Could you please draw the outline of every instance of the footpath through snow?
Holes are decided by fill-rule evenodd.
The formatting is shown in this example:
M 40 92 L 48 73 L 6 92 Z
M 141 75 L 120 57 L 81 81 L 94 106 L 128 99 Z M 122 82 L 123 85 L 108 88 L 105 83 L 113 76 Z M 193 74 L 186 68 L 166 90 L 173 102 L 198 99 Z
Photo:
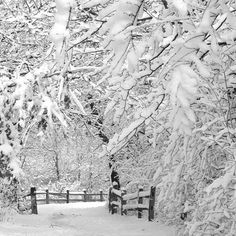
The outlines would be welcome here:
M 140 219 L 130 216 L 109 215 L 109 214 L 104 202 L 94 202 L 86 203 L 80 202 L 82 203 L 61 204 L 39 205 L 39 215 L 19 215 L 13 216 L 11 222 L 6 223 L 0 222 L 0 236 L 174 236 L 175 234 L 173 228 L 154 223 L 148 222 L 144 219 Z

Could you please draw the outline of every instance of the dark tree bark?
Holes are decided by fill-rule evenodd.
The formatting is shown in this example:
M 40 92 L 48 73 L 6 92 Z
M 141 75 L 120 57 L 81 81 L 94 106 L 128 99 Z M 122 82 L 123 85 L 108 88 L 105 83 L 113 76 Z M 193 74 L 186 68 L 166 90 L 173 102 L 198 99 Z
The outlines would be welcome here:
M 161 0 L 166 10 L 168 8 L 168 4 L 166 0 Z
M 90 119 L 86 122 L 90 125 L 93 125 L 98 131 L 98 135 L 104 143 L 108 144 L 109 143 L 109 139 L 102 129 L 103 122 L 103 118 L 101 116 L 94 122 L 93 123 Z M 111 175 L 110 177 L 112 185 L 115 181 L 117 183 L 118 187 L 118 189 L 120 189 L 120 185 L 119 176 L 118 172 L 116 171 L 114 167 L 115 161 L 114 155 L 113 155 L 109 157 L 109 166 L 111 170 Z M 91 101 L 90 103 L 89 101 L 89 106 L 92 112 L 91 113 L 92 115 L 99 116 L 99 111 L 95 103 Z M 88 96 L 88 101 L 93 98 L 93 97 L 90 93 Z
M 111 179 L 112 185 L 115 181 L 117 183 L 118 189 L 120 189 L 120 185 L 119 176 L 118 172 L 115 170 L 113 165 L 115 164 L 114 155 L 113 155 L 108 159 L 110 159 L 109 166 L 111 169 Z
M 59 164 L 59 160 L 57 152 L 55 155 L 55 160 L 54 160 L 55 162 L 55 166 L 57 179 L 59 182 L 60 178 Z

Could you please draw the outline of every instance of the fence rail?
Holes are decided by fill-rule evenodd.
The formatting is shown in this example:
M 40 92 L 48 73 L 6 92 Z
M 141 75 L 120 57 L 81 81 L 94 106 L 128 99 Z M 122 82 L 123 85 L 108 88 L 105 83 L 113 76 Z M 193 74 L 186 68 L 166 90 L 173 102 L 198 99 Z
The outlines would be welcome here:
M 87 193 L 86 189 L 81 192 L 71 192 L 68 190 L 65 192 L 50 192 L 49 190 L 41 191 L 36 191 L 36 187 L 31 187 L 30 192 L 30 193 L 22 197 L 25 198 L 30 197 L 31 204 L 30 207 L 32 214 L 38 214 L 37 203 L 44 204 L 57 203 L 61 203 L 82 202 L 88 202 L 101 201 L 105 201 L 105 199 L 108 194 L 104 193 L 101 191 L 98 193 Z
M 127 211 L 137 211 L 138 213 L 138 218 L 142 218 L 144 209 L 148 211 L 148 220 L 150 221 L 154 220 L 154 215 L 155 195 L 156 189 L 155 187 L 151 187 L 149 191 L 143 191 L 142 187 L 139 188 L 137 192 L 128 194 L 126 190 L 118 190 L 117 188 L 118 186 L 114 184 L 109 190 L 109 212 L 112 214 L 118 213 L 118 209 L 119 210 L 121 215 L 127 214 Z M 148 199 L 148 203 L 144 203 L 144 199 Z M 128 202 L 133 201 L 136 200 L 136 204 Z

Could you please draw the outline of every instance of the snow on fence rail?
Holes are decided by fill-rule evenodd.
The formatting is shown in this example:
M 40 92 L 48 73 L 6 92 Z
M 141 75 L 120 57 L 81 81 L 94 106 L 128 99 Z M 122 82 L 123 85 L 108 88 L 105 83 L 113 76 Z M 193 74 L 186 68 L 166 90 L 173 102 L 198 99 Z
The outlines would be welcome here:
M 118 213 L 118 209 L 119 210 L 121 215 L 127 214 L 127 211 L 137 211 L 138 213 L 138 218 L 142 218 L 143 213 L 144 209 L 148 211 L 148 220 L 150 221 L 154 220 L 154 215 L 155 193 L 156 189 L 155 187 L 151 187 L 149 191 L 143 191 L 142 187 L 139 188 L 137 192 L 133 193 L 127 194 L 126 190 L 117 190 L 118 186 L 114 183 L 113 187 L 110 187 L 109 192 L 109 211 L 111 214 Z M 148 203 L 144 205 L 144 198 L 148 199 Z M 131 200 L 136 200 L 136 204 L 128 202 L 133 201 Z
M 54 203 L 67 203 L 83 201 L 84 202 L 105 201 L 105 197 L 109 194 L 104 193 L 101 191 L 98 193 L 87 193 L 86 189 L 81 192 L 71 192 L 68 190 L 65 192 L 50 192 L 48 189 L 44 191 L 36 191 L 36 187 L 31 187 L 30 192 L 30 193 L 22 197 L 25 198 L 30 197 L 31 201 L 30 210 L 31 208 L 32 214 L 38 214 L 37 205 L 38 203 L 42 204 L 43 203 L 47 204 Z

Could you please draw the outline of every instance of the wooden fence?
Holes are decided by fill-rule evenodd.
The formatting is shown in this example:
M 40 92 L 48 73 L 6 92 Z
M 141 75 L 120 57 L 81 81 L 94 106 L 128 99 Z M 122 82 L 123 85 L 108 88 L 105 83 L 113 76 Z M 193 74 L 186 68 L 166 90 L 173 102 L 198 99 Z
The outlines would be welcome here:
M 137 192 L 129 194 L 127 194 L 126 190 L 119 190 L 117 189 L 117 185 L 112 185 L 114 186 L 109 189 L 109 212 L 112 214 L 120 212 L 121 215 L 127 214 L 127 211 L 137 211 L 138 213 L 138 218 L 142 218 L 144 209 L 148 211 L 148 220 L 150 221 L 154 220 L 154 213 L 155 195 L 156 189 L 155 187 L 151 187 L 149 191 L 143 191 L 142 187 L 139 188 Z M 136 201 L 136 203 L 130 203 L 130 201 Z M 146 201 L 147 203 L 144 202 L 144 199 L 148 199 Z
M 40 204 L 61 203 L 82 202 L 84 202 L 105 201 L 107 194 L 103 193 L 103 190 L 98 193 L 87 193 L 86 189 L 82 191 L 84 192 L 70 192 L 68 189 L 67 191 L 63 193 L 64 192 L 57 193 L 59 192 L 50 192 L 49 190 L 41 191 L 36 191 L 36 187 L 31 187 L 30 191 L 31 192 L 23 197 L 24 198 L 30 197 L 31 201 L 31 204 L 30 209 L 32 210 L 32 214 L 38 214 L 37 205 Z

